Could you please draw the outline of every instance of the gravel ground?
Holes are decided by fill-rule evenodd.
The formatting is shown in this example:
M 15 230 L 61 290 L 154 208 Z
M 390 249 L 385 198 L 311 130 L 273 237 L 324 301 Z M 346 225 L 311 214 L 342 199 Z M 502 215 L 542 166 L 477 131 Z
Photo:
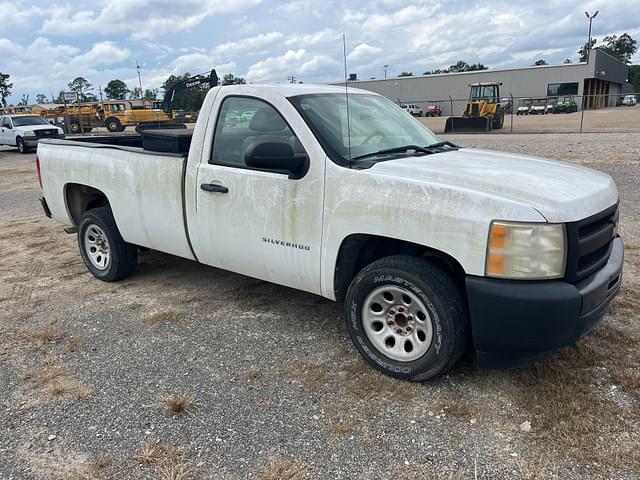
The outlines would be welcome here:
M 573 135 L 462 135 L 446 137 L 462 145 L 550 156 L 604 170 L 615 178 L 621 193 L 622 233 L 627 241 L 624 286 L 604 322 L 585 339 L 551 359 L 519 370 L 477 370 L 467 358 L 444 377 L 420 385 L 395 381 L 370 370 L 351 345 L 341 317 L 341 306 L 315 296 L 153 252 L 141 254 L 137 274 L 125 281 L 106 285 L 89 276 L 78 254 L 76 240 L 39 212 L 32 156 L 0 147 L 0 479 L 244 479 L 458 479 L 475 478 L 498 479 L 640 479 L 640 376 L 638 292 L 640 262 L 639 199 L 640 134 Z

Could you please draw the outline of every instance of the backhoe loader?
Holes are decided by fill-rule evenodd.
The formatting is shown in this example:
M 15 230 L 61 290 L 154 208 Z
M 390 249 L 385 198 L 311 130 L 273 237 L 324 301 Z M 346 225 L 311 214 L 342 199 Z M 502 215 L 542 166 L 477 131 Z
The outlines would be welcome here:
M 498 129 L 502 128 L 504 121 L 504 110 L 499 102 L 500 94 L 499 88 L 502 83 L 495 82 L 471 83 L 469 99 L 464 110 L 460 116 L 453 116 L 448 118 L 445 125 L 445 133 L 476 132 L 486 132 L 492 129 Z

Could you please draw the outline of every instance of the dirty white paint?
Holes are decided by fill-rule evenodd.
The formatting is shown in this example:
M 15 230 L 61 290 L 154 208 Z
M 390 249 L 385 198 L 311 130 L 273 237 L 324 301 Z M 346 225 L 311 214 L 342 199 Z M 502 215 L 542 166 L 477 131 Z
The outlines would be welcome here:
M 123 239 L 128 242 L 183 257 L 193 259 L 184 230 L 182 202 L 182 170 L 185 159 L 177 156 L 149 155 L 142 150 L 105 148 L 85 148 L 80 142 L 39 142 L 38 155 L 41 165 L 44 194 L 54 219 L 66 225 L 72 225 L 73 221 L 68 213 L 65 196 L 65 185 L 73 183 L 93 187 L 106 195 Z
M 608 175 L 581 167 L 520 155 L 470 149 L 383 162 L 365 170 L 346 169 L 331 162 L 308 127 L 286 98 L 293 95 L 344 91 L 337 87 L 299 86 L 247 86 L 214 87 L 206 98 L 195 129 L 186 166 L 185 184 L 187 224 L 196 257 L 203 263 L 333 298 L 335 264 L 342 241 L 352 234 L 371 234 L 417 243 L 446 253 L 458 261 L 468 275 L 484 275 L 486 243 L 491 220 L 566 223 L 600 212 L 618 201 L 616 186 Z M 192 259 L 184 232 L 181 190 L 183 160 L 172 156 L 149 155 L 140 150 L 92 149 L 70 142 L 58 145 L 43 143 L 39 150 L 43 171 L 44 193 L 56 221 L 71 224 L 63 199 L 64 185 L 70 182 L 96 187 L 107 195 L 124 238 L 129 242 Z M 310 167 L 305 177 L 296 181 L 284 175 L 209 164 L 216 118 L 221 102 L 229 95 L 255 96 L 272 104 L 284 116 L 310 157 Z M 228 194 L 206 192 L 199 187 L 201 183 L 219 183 L 230 189 Z

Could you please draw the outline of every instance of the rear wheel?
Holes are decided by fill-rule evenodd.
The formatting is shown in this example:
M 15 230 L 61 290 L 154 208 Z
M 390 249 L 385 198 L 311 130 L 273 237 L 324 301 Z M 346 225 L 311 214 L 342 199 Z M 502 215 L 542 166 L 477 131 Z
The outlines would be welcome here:
M 80 220 L 78 228 L 78 239 L 80 252 L 85 264 L 94 277 L 106 282 L 113 282 L 130 276 L 135 269 L 137 262 L 137 247 L 124 241 L 121 236 L 114 219 L 111 210 L 107 207 L 101 207 L 87 211 Z
M 465 302 L 460 290 L 446 272 L 425 259 L 408 256 L 391 256 L 377 261 L 364 268 L 351 283 L 345 302 L 345 312 L 349 333 L 356 347 L 371 366 L 393 377 L 415 381 L 422 381 L 443 373 L 456 363 L 462 354 L 467 343 L 468 333 L 468 317 Z
M 80 125 L 78 123 L 72 122 L 74 123 L 70 123 L 70 132 L 74 134 L 80 133 L 81 131 Z

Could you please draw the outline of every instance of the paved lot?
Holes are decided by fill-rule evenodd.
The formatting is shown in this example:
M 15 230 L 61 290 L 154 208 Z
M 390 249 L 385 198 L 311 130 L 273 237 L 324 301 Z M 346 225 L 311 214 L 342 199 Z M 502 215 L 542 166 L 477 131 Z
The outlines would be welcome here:
M 640 478 L 640 338 L 639 313 L 640 225 L 640 133 L 576 135 L 466 135 L 446 137 L 459 144 L 550 156 L 604 170 L 615 178 L 621 193 L 622 233 L 627 241 L 624 286 L 605 320 L 590 336 L 556 357 L 526 369 L 507 371 L 479 371 L 466 359 L 445 377 L 421 385 L 394 381 L 369 369 L 351 346 L 341 315 L 341 306 L 307 294 L 153 252 L 142 254 L 136 276 L 116 284 L 102 284 L 88 274 L 78 254 L 75 236 L 67 235 L 39 212 L 33 156 L 0 147 L 0 479 L 118 479 L 122 478 L 301 479 L 443 479 Z M 191 400 L 181 413 L 166 411 L 180 407 L 171 394 Z M 530 432 L 519 428 L 528 420 Z

